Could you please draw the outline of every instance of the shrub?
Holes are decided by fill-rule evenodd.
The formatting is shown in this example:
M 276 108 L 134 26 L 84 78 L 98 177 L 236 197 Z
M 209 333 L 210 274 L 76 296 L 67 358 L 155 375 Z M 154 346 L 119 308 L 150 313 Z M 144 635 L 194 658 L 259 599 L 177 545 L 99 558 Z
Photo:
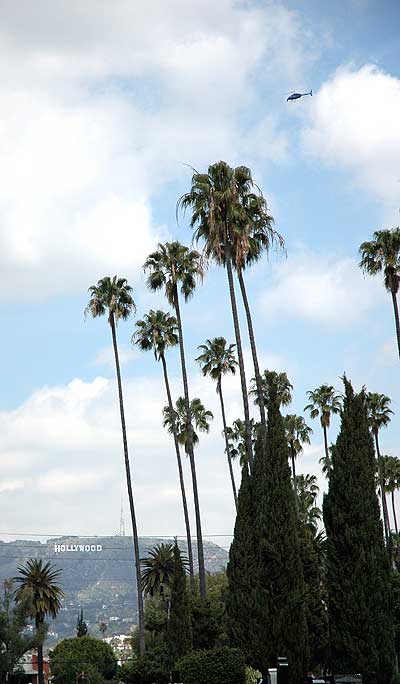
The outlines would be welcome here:
M 75 684 L 77 671 L 81 671 L 90 672 L 90 677 L 92 684 L 97 684 L 106 680 L 111 680 L 114 676 L 117 670 L 117 662 L 111 647 L 107 643 L 89 636 L 79 637 L 65 639 L 58 644 L 50 654 L 51 662 L 51 669 L 54 679 L 54 684 Z
M 224 647 L 207 651 L 198 651 L 188 655 L 178 661 L 176 667 L 180 674 L 180 681 L 184 684 L 245 684 L 245 664 L 244 657 L 241 651 L 233 648 Z
M 131 684 L 153 684 L 154 681 L 158 684 L 165 684 L 169 683 L 168 654 L 165 646 L 159 645 L 147 650 L 143 656 L 137 656 L 125 664 L 120 671 L 120 677 L 122 681 Z
M 262 677 L 262 673 L 258 670 L 255 669 L 251 667 L 246 667 L 245 672 L 245 684 L 258 684 L 259 679 Z

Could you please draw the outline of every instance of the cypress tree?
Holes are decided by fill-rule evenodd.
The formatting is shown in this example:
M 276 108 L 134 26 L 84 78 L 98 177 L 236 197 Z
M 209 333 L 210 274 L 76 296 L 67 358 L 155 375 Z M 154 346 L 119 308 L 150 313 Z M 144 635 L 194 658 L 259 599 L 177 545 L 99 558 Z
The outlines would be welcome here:
M 390 613 L 390 567 L 384 545 L 383 534 L 375 485 L 375 458 L 373 441 L 368 426 L 365 391 L 355 394 L 349 381 L 344 377 L 345 393 L 340 432 L 332 453 L 332 468 L 329 483 L 329 491 L 324 500 L 324 519 L 327 535 L 328 608 L 330 633 L 331 666 L 334 673 L 363 672 L 366 680 L 373 676 L 381 684 L 388 684 L 392 675 L 394 659 L 394 640 L 392 619 Z
M 324 666 L 327 662 L 329 639 L 328 628 L 326 584 L 321 560 L 318 556 L 316 539 L 308 527 L 300 522 L 299 528 L 300 555 L 302 563 L 305 591 L 305 599 L 304 603 L 308 634 L 310 659 L 309 666 L 311 670 Z
M 84 621 L 83 614 L 83 609 L 81 609 L 80 615 L 78 614 L 77 622 L 76 627 L 76 636 L 80 638 L 88 635 L 88 628 L 86 622 Z
M 169 657 L 171 667 L 173 667 L 177 660 L 187 654 L 192 648 L 192 636 L 190 612 L 190 607 L 186 575 L 177 541 L 175 540 L 173 553 L 174 557 L 174 571 L 171 586 L 171 592 L 167 633 L 167 638 Z
M 255 598 L 255 586 L 257 581 L 254 534 L 254 512 L 252 492 L 252 485 L 247 465 L 242 468 L 242 476 L 238 499 L 237 513 L 233 541 L 230 548 L 227 570 L 228 588 L 226 595 L 226 605 L 228 633 L 232 645 L 239 647 L 248 658 L 252 651 L 252 634 L 255 629 L 256 621 Z
M 288 462 L 288 451 L 283 422 L 275 388 L 271 386 L 268 410 L 268 423 L 265 453 L 261 437 L 257 440 L 253 476 L 253 492 L 254 514 L 253 523 L 257 561 L 255 597 L 258 614 L 257 628 L 252 634 L 253 663 L 264 672 L 276 663 L 278 656 L 287 657 L 289 665 L 289 683 L 294 684 L 302 680 L 308 665 L 308 641 L 304 602 L 305 591 L 299 545 L 298 526 L 294 494 Z

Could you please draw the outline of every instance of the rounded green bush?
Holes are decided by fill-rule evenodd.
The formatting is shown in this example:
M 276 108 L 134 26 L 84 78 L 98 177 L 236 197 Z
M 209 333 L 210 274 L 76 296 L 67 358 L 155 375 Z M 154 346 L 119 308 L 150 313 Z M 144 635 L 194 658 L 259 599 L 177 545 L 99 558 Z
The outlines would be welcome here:
M 242 652 L 238 649 L 224 647 L 207 651 L 199 651 L 191 653 L 178 661 L 175 668 L 179 671 L 181 684 L 245 684 L 245 661 Z

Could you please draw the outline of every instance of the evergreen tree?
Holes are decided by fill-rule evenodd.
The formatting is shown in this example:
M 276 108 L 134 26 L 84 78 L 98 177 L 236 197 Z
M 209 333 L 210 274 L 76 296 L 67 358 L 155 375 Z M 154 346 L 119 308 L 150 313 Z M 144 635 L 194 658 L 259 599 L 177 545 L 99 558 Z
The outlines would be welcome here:
M 256 621 L 255 596 L 254 592 L 257 579 L 254 534 L 254 510 L 252 492 L 252 485 L 246 463 L 242 469 L 242 478 L 238 498 L 238 506 L 233 541 L 230 548 L 227 570 L 228 588 L 226 595 L 226 605 L 228 632 L 231 643 L 241 649 L 246 656 L 250 656 L 252 649 L 252 633 L 255 629 Z
M 303 522 L 299 521 L 300 556 L 302 562 L 305 590 L 305 599 L 304 604 L 308 633 L 310 658 L 309 665 L 311 670 L 325 665 L 327 661 L 329 641 L 328 626 L 326 586 L 324 574 L 324 569 L 319 557 L 316 538 L 309 527 Z
M 257 558 L 257 568 L 255 590 L 256 609 L 258 613 L 257 628 L 252 635 L 253 663 L 263 671 L 275 664 L 279 656 L 287 656 L 289 667 L 289 683 L 294 684 L 302 680 L 308 666 L 308 640 L 304 601 L 305 590 L 300 553 L 297 516 L 288 460 L 288 448 L 276 388 L 271 387 L 268 407 L 267 440 L 265 454 L 263 450 L 263 441 L 258 438 L 254 464 L 253 487 L 254 514 L 252 527 L 255 531 L 255 543 Z
M 186 575 L 180 551 L 176 539 L 173 550 L 174 562 L 174 572 L 171 585 L 170 609 L 167 632 L 167 639 L 169 655 L 171 667 L 173 667 L 177 660 L 187 654 L 192 649 L 192 637 L 189 596 L 187 589 L 187 584 Z
M 88 628 L 86 622 L 84 621 L 83 614 L 83 609 L 80 610 L 82 611 L 78 615 L 76 627 L 76 636 L 79 637 L 83 637 L 88 635 Z
M 369 430 L 365 391 L 355 394 L 349 381 L 345 378 L 345 397 L 340 432 L 332 453 L 332 468 L 329 483 L 329 491 L 324 501 L 324 519 L 327 535 L 327 558 L 328 606 L 330 633 L 331 667 L 334 672 L 362 672 L 368 677 L 370 673 L 376 673 L 376 682 L 387 684 L 392 676 L 394 657 L 394 639 L 392 619 L 390 613 L 390 567 L 383 541 L 383 532 L 375 486 L 375 458 L 373 441 Z

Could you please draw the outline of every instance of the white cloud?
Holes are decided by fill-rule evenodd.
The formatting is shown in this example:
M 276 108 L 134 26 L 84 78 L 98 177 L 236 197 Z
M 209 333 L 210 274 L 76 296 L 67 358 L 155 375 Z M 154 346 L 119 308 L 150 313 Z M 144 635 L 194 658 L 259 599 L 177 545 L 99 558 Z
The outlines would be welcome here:
M 400 138 L 400 129 L 398 124 L 400 117 L 400 80 L 372 65 L 366 65 L 359 69 L 349 66 L 339 69 L 329 81 L 325 82 L 313 100 L 313 105 L 310 110 L 311 121 L 304 133 L 304 143 L 308 152 L 313 156 L 333 166 L 338 166 L 351 172 L 359 186 L 383 202 L 388 208 L 397 209 L 400 195 L 399 176 Z
M 3 182 L 0 203 L 0 249 L 1 296 L 33 296 L 77 290 L 106 273 L 120 272 L 132 279 L 155 241 L 166 236 L 165 228 L 155 226 L 151 210 L 151 200 L 162 184 L 186 173 L 182 161 L 202 166 L 217 158 L 243 162 L 243 156 L 261 156 L 259 147 L 241 132 L 240 114 L 245 107 L 253 107 L 268 79 L 275 78 L 278 58 L 280 74 L 293 79 L 306 61 L 303 30 L 297 14 L 270 2 L 263 8 L 239 6 L 232 0 L 194 0 L 154 1 L 151 6 L 120 0 L 110 3 L 100 0 L 24 3 L 24 12 L 10 0 L 3 2 L 0 57 L 0 174 Z M 257 128 L 265 157 L 283 159 L 287 143 L 271 115 Z
M 261 307 L 269 314 L 277 314 L 328 325 L 346 325 L 360 319 L 368 311 L 381 302 L 384 296 L 384 290 L 381 283 L 364 277 L 354 260 L 348 257 L 334 258 L 304 250 L 273 266 L 271 280 L 261 298 Z
M 14 491 L 23 487 L 24 487 L 24 482 L 21 480 L 5 480 L 0 483 L 0 494 L 4 492 L 9 492 Z

